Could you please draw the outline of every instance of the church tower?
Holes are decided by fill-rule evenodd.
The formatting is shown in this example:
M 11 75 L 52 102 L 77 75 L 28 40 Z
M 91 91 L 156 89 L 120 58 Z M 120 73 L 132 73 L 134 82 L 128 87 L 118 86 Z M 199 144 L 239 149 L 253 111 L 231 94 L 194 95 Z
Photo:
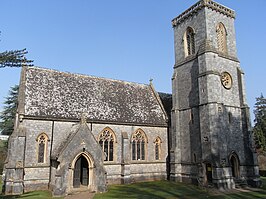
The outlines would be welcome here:
M 234 188 L 236 184 L 245 183 L 255 186 L 260 185 L 257 158 L 253 145 L 249 111 L 247 104 L 244 82 L 244 74 L 241 69 L 237 54 L 234 23 L 235 15 L 234 11 L 211 0 L 201 0 L 173 20 L 175 55 L 175 60 L 174 71 L 172 79 L 173 98 L 172 121 L 170 155 L 170 178 L 177 181 L 199 183 L 212 184 L 219 188 Z

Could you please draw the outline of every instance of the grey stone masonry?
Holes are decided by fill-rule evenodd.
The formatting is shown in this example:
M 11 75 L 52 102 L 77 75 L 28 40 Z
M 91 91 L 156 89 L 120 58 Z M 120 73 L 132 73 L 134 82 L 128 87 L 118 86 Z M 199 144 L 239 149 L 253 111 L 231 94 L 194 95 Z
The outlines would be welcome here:
M 232 10 L 211 0 L 202 0 L 195 4 L 172 21 L 174 31 L 175 45 L 175 59 L 174 72 L 172 80 L 173 90 L 173 100 L 171 136 L 172 141 L 170 154 L 171 162 L 170 178 L 173 180 L 193 182 L 197 184 L 201 181 L 206 184 L 210 183 L 219 188 L 233 188 L 237 182 L 242 181 L 254 186 L 258 186 L 260 182 L 258 172 L 257 157 L 252 144 L 252 139 L 250 125 L 249 110 L 247 106 L 245 97 L 244 76 L 237 58 L 234 23 L 235 12 Z M 218 34 L 217 30 L 218 24 L 222 24 L 225 29 L 222 42 L 226 49 L 222 53 L 218 47 Z M 193 39 L 187 36 L 186 32 L 189 28 L 193 30 Z M 188 54 L 188 44 L 189 48 L 195 48 L 195 53 Z M 222 76 L 227 73 L 226 77 Z
M 168 150 L 168 145 L 167 128 L 158 124 L 158 126 L 119 124 L 109 123 L 99 123 L 90 121 L 86 118 L 81 121 L 63 119 L 35 118 L 23 115 L 21 118 L 18 114 L 15 130 L 9 141 L 9 154 L 5 168 L 5 180 L 4 189 L 5 194 L 18 194 L 35 190 L 51 190 L 55 196 L 65 195 L 80 190 L 73 186 L 73 178 L 76 161 L 80 157 L 84 157 L 88 163 L 88 185 L 86 189 L 91 191 L 102 192 L 106 191 L 107 184 L 118 184 L 149 180 L 155 180 L 166 179 L 167 174 L 166 165 L 166 161 Z M 132 136 L 140 128 L 145 134 L 147 143 L 146 144 L 145 160 L 132 160 L 132 152 L 131 150 Z M 107 128 L 113 131 L 115 138 L 113 155 L 114 157 L 113 161 L 104 161 L 105 156 L 99 144 L 99 135 Z M 47 141 L 44 153 L 44 162 L 38 162 L 38 137 L 43 134 L 47 137 Z M 158 136 L 161 140 L 160 155 L 160 160 L 155 160 L 155 141 Z

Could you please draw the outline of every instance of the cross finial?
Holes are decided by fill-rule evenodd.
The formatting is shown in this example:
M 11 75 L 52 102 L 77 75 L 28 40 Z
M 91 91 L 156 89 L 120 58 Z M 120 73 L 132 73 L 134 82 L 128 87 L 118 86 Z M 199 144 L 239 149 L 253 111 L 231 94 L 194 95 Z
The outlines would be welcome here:
M 151 77 L 149 81 L 150 81 L 150 84 L 152 84 L 153 79 Z
M 81 124 L 86 124 L 87 120 L 86 115 L 87 114 L 83 113 L 81 115 Z

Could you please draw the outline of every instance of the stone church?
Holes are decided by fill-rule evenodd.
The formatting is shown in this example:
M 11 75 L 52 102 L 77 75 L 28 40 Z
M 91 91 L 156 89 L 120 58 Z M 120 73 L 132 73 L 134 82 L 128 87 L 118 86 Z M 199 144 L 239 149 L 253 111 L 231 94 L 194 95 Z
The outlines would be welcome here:
M 86 190 L 101 192 L 107 191 L 107 184 L 122 184 L 143 181 L 168 179 L 182 182 L 210 184 L 218 188 L 234 188 L 236 184 L 243 183 L 255 186 L 260 185 L 256 152 L 253 145 L 249 109 L 247 105 L 244 78 L 237 55 L 234 24 L 235 12 L 211 0 L 201 0 L 171 21 L 174 32 L 175 61 L 172 79 L 172 94 L 158 93 L 151 83 L 147 85 L 129 82 L 69 73 L 35 67 L 22 67 L 19 89 L 19 100 L 14 131 L 9 140 L 9 149 L 4 171 L 4 194 L 16 194 L 36 190 L 51 190 L 55 196 L 65 195 L 78 190 Z

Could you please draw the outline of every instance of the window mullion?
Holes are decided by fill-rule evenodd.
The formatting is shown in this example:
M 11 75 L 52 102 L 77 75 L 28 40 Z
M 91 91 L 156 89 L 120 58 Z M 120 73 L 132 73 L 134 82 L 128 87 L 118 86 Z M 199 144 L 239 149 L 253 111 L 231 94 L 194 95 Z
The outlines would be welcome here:
M 108 140 L 107 153 L 107 155 L 108 153 L 107 158 L 108 156 L 107 161 L 110 161 L 110 140 Z

